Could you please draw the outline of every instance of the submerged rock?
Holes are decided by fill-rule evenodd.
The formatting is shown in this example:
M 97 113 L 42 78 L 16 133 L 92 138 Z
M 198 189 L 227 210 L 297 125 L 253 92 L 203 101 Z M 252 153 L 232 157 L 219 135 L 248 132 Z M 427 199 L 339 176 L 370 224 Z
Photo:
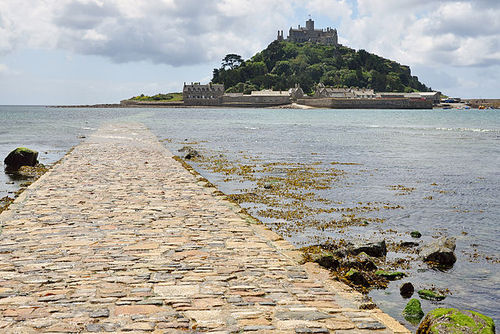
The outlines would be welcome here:
M 423 299 L 435 301 L 440 301 L 445 299 L 447 297 L 446 296 L 428 289 L 421 289 L 423 290 L 419 290 L 418 293 L 419 297 Z
M 444 334 L 459 333 L 470 334 L 495 334 L 495 324 L 491 318 L 477 312 L 471 311 L 462 311 L 452 308 L 438 308 L 428 313 L 417 329 L 416 334 L 428 334 L 435 333 Z
M 411 233 L 410 231 L 410 236 L 414 238 L 419 238 L 423 235 L 418 231 L 412 231 Z
M 403 241 L 399 243 L 400 247 L 409 248 L 411 248 L 419 246 L 419 244 L 418 242 L 410 241 Z
M 38 155 L 38 152 L 24 147 L 19 147 L 14 150 L 8 154 L 8 156 L 4 159 L 4 163 L 7 170 L 16 171 L 22 166 L 34 166 L 38 163 L 37 159 Z
M 415 325 L 419 323 L 422 318 L 424 317 L 424 313 L 422 310 L 420 301 L 418 299 L 412 298 L 414 299 L 410 299 L 403 311 L 403 317 L 409 322 Z
M 198 151 L 197 151 L 191 147 L 187 146 L 185 146 L 178 150 L 178 152 L 182 152 L 184 153 L 183 158 L 187 160 L 194 159 L 192 158 L 197 158 L 201 156 Z
M 400 295 L 404 298 L 409 298 L 413 295 L 414 291 L 414 287 L 412 283 L 408 282 L 407 282 L 403 284 L 402 285 L 400 288 Z
M 382 257 L 386 255 L 387 254 L 387 250 L 385 240 L 381 240 L 383 241 L 368 243 L 360 244 L 356 244 L 349 247 L 349 252 L 355 255 L 359 254 L 359 253 L 363 252 L 370 256 L 377 257 Z
M 446 266 L 451 267 L 456 261 L 456 257 L 454 253 L 456 246 L 455 238 L 442 237 L 428 244 L 422 246 L 419 251 L 421 257 L 423 261 L 428 262 L 442 266 Z

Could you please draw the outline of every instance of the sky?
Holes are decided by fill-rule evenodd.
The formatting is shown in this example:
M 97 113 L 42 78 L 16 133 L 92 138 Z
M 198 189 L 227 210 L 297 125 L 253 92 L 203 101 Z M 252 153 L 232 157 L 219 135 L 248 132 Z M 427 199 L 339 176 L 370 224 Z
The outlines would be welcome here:
M 213 68 L 221 67 L 221 60 L 227 53 L 236 53 L 246 59 L 263 49 L 276 38 L 277 30 L 284 30 L 286 38 L 289 27 L 304 26 L 309 14 L 315 21 L 316 28 L 337 27 L 340 43 L 351 48 L 365 50 L 410 66 L 413 75 L 417 75 L 421 82 L 449 96 L 467 98 L 500 98 L 500 0 L 279 0 L 8 0 L 0 0 L 0 104 L 78 104 L 115 103 L 133 96 L 182 91 L 183 82 L 210 82 Z

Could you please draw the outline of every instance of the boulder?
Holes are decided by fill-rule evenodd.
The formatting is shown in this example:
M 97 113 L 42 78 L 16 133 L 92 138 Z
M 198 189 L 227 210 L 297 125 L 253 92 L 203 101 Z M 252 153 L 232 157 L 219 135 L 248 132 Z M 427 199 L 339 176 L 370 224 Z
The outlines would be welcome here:
M 407 282 L 403 284 L 402 284 L 400 288 L 400 295 L 404 298 L 409 298 L 413 295 L 414 291 L 414 287 L 411 282 Z
M 369 243 L 357 244 L 353 245 L 349 248 L 349 252 L 352 254 L 356 255 L 362 252 L 366 253 L 367 255 L 375 257 L 382 257 L 386 255 L 387 254 L 387 250 L 385 240 L 381 240 L 383 241 Z
M 456 257 L 454 251 L 456 247 L 456 243 L 455 238 L 442 237 L 428 244 L 422 246 L 419 251 L 421 257 L 423 261 L 438 265 L 443 266 L 451 267 L 456 261 Z
M 365 253 L 363 252 L 357 255 L 356 258 L 352 258 L 348 260 L 343 263 L 345 267 L 351 268 L 355 268 L 360 270 L 369 271 L 374 271 L 378 269 L 377 266 L 373 260 L 374 259 Z
M 486 334 L 495 334 L 495 324 L 491 318 L 477 312 L 471 311 L 463 311 L 452 308 L 438 308 L 428 313 L 417 329 L 416 334 L 429 334 L 434 333 L 447 334 L 456 333 L 473 334 L 477 333 Z
M 315 254 L 310 257 L 312 261 L 317 263 L 323 267 L 328 269 L 332 269 L 334 270 L 338 269 L 339 265 L 339 261 L 329 252 L 320 252 L 322 253 Z
M 346 273 L 345 278 L 348 280 L 352 283 L 356 285 L 358 285 L 365 286 L 365 287 L 369 286 L 369 282 L 367 280 L 361 272 L 355 269 L 351 269 Z
M 414 298 L 410 299 L 403 311 L 403 316 L 406 320 L 412 324 L 417 325 L 424 316 L 424 312 L 422 310 L 421 304 L 419 300 Z
M 17 171 L 21 166 L 34 166 L 38 163 L 37 159 L 38 155 L 38 152 L 24 147 L 19 147 L 14 150 L 8 154 L 8 156 L 4 159 L 4 163 L 7 170 Z

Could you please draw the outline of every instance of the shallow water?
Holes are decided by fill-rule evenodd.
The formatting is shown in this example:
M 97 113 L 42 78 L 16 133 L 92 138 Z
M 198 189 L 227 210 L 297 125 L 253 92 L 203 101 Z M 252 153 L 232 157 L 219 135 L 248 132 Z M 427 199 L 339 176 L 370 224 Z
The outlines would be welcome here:
M 382 223 L 350 228 L 340 235 L 338 230 L 303 230 L 290 236 L 289 240 L 298 246 L 310 244 L 327 237 L 345 237 L 361 239 L 388 238 L 403 240 L 407 232 L 414 230 L 422 232 L 424 242 L 440 234 L 457 237 L 457 262 L 451 270 L 442 273 L 420 265 L 409 271 L 410 277 L 404 280 L 412 282 L 417 288 L 433 285 L 439 288 L 449 288 L 453 294 L 440 303 L 422 302 L 425 313 L 438 305 L 471 308 L 493 317 L 497 325 L 500 318 L 499 264 L 500 234 L 497 223 L 500 217 L 499 191 L 500 187 L 500 112 L 493 110 L 484 111 L 470 110 L 314 110 L 224 109 L 59 109 L 40 107 L 0 106 L 0 159 L 19 145 L 39 150 L 41 163 L 52 163 L 103 123 L 111 121 L 137 121 L 145 123 L 161 139 L 170 139 L 164 144 L 173 152 L 188 142 L 201 151 L 224 155 L 229 160 L 252 163 L 258 159 L 263 162 L 300 163 L 317 163 L 319 168 L 329 166 L 331 162 L 357 163 L 359 165 L 341 165 L 346 174 L 335 186 L 321 192 L 321 196 L 347 205 L 358 202 L 379 202 L 402 206 L 396 210 L 381 210 L 370 215 L 386 220 Z M 399 286 L 404 281 L 396 281 L 385 290 L 372 291 L 370 295 L 380 307 L 402 322 L 400 314 L 405 302 L 399 294 Z M 226 177 L 194 164 L 198 171 L 226 193 L 234 193 L 251 185 L 244 183 L 223 181 Z M 0 172 L 0 198 L 16 189 L 19 185 Z M 415 189 L 404 195 L 390 187 L 397 185 Z M 272 223 L 271 219 L 260 218 L 265 222 Z

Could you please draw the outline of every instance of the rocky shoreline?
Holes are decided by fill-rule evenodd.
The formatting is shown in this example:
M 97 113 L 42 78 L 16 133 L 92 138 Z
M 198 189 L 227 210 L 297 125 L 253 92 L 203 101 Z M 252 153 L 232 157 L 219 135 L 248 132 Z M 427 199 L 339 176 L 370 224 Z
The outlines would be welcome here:
M 423 286 L 419 284 L 415 286 L 411 283 L 411 268 L 426 268 L 446 271 L 450 269 L 456 261 L 455 248 L 455 239 L 444 236 L 430 241 L 421 241 L 422 234 L 416 230 L 408 233 L 403 241 L 383 240 L 366 242 L 343 239 L 330 239 L 325 242 L 301 248 L 304 262 L 314 262 L 329 270 L 333 278 L 366 295 L 371 289 L 385 289 L 392 282 L 406 278 L 399 284 L 401 297 L 408 302 L 406 307 L 402 307 L 400 311 L 410 326 L 417 326 L 424 316 L 419 300 L 442 301 L 452 292 L 445 288 L 436 286 L 430 282 Z M 245 209 L 242 209 L 253 217 L 268 217 L 290 220 L 296 229 L 302 216 L 332 212 L 324 209 L 303 206 L 297 211 L 289 205 L 280 206 L 276 197 L 286 198 L 286 201 L 297 201 L 304 202 L 315 200 L 313 196 L 290 192 L 290 189 L 324 189 L 334 179 L 343 177 L 342 166 L 355 165 L 350 163 L 333 163 L 336 168 L 333 174 L 322 174 L 311 166 L 299 165 L 300 174 L 289 173 L 294 167 L 279 164 L 245 165 L 227 160 L 222 156 L 207 156 L 207 152 L 199 152 L 191 146 L 185 146 L 178 154 L 183 160 L 192 162 L 200 168 L 222 175 L 226 175 L 226 180 L 232 182 L 251 182 L 257 185 L 246 193 L 226 195 L 229 199 L 238 205 L 255 203 L 259 208 L 270 206 L 276 208 L 269 210 L 261 209 L 256 216 Z M 367 225 L 377 221 L 366 217 L 360 217 L 355 213 L 372 211 L 373 207 L 362 205 L 358 208 L 352 208 L 341 211 L 344 218 L 334 224 L 345 227 Z M 288 168 L 287 178 L 279 179 L 259 176 L 256 170 L 264 171 L 269 174 L 273 174 L 273 169 Z M 288 227 L 284 224 L 271 226 L 274 230 L 286 237 Z M 413 189 L 398 184 L 393 189 L 402 194 L 412 193 Z M 376 305 L 369 303 L 362 307 L 370 308 Z M 383 207 L 390 210 L 391 206 L 387 204 Z M 394 256 L 396 253 L 405 257 Z

